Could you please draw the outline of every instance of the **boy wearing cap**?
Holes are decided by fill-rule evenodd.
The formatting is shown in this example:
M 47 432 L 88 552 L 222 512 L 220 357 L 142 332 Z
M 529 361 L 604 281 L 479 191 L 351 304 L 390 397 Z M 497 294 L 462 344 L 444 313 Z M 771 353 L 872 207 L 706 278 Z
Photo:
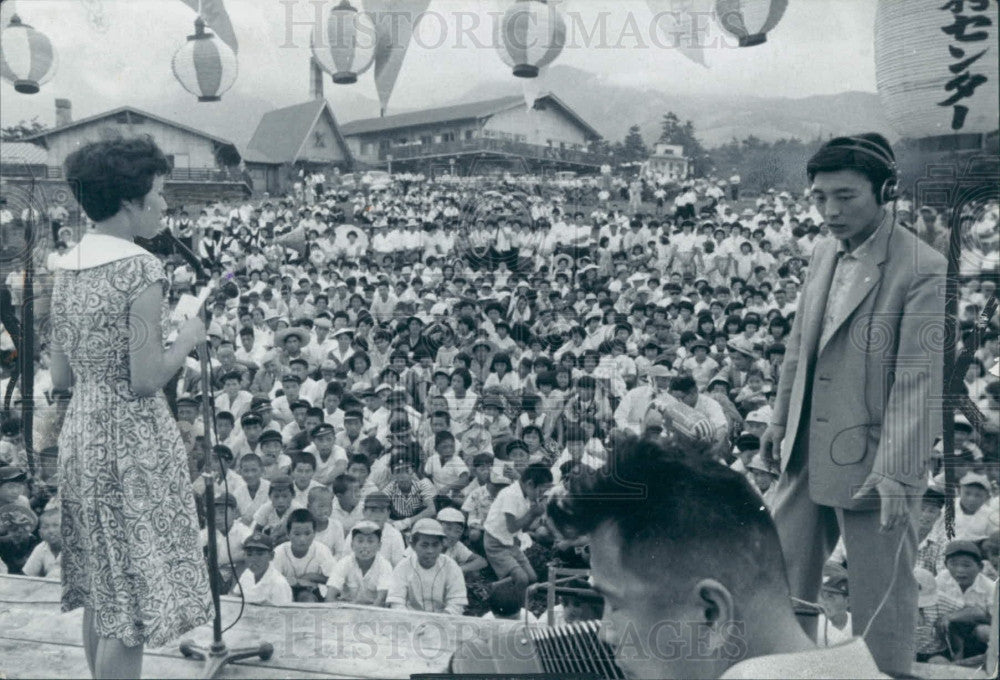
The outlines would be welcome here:
M 282 438 L 280 433 L 275 430 L 266 430 L 261 434 L 259 439 L 258 454 L 262 463 L 262 474 L 265 479 L 273 480 L 277 476 L 290 474 L 292 462 L 290 457 L 283 452 Z
M 995 530 L 998 522 L 990 508 L 988 502 L 990 498 L 990 484 L 988 478 L 983 474 L 971 471 L 964 474 L 960 480 L 960 487 L 958 497 L 955 501 L 954 526 L 955 532 L 955 539 L 977 542 L 987 537 L 991 530 Z
M 326 485 L 331 483 L 334 478 L 345 471 L 348 465 L 348 457 L 346 451 L 341 447 L 336 445 L 335 427 L 325 422 L 314 427 L 310 432 L 312 441 L 303 451 L 315 456 L 316 468 L 314 478 L 318 483 Z
M 27 485 L 27 474 L 22 468 L 11 466 L 2 466 L 0 469 L 0 507 L 12 503 L 18 504 L 30 510 L 30 504 L 27 497 L 28 486 Z
M 938 591 L 962 602 L 963 608 L 945 616 L 937 622 L 941 631 L 946 631 L 958 658 L 984 653 L 986 646 L 982 626 L 989 627 L 995 584 L 990 582 L 982 573 L 982 554 L 974 542 L 963 540 L 952 540 L 945 549 L 945 570 L 937 574 L 936 581 Z
M 392 566 L 380 553 L 382 531 L 375 522 L 363 520 L 354 525 L 350 532 L 350 541 L 351 553 L 338 560 L 331 571 L 326 583 L 327 587 L 326 601 L 384 606 L 392 573 Z
M 452 558 L 458 564 L 467 580 L 470 578 L 469 574 L 476 574 L 487 566 L 486 560 L 473 552 L 461 541 L 466 529 L 466 517 L 462 511 L 453 507 L 444 507 L 437 514 L 437 520 L 445 531 L 444 544 L 444 554 Z
M 231 594 L 238 597 L 241 593 L 247 603 L 266 603 L 274 605 L 289 604 L 293 602 L 292 590 L 286 579 L 271 563 L 273 555 L 271 538 L 263 534 L 254 533 L 244 541 L 243 546 L 247 567 L 240 577 L 238 585 L 234 588 Z
M 483 527 L 491 507 L 499 492 L 502 488 L 510 484 L 512 480 L 505 475 L 502 466 L 498 467 L 494 465 L 493 457 L 488 454 L 478 454 L 479 464 L 475 466 L 479 486 L 469 493 L 461 507 L 462 511 L 467 514 L 469 530 L 469 540 L 472 545 L 477 546 L 477 550 L 481 550 Z M 481 481 L 485 476 L 486 482 Z
M 468 603 L 465 581 L 462 571 L 454 559 L 443 554 L 445 532 L 437 520 L 425 516 L 413 524 L 411 536 L 412 555 L 400 562 L 393 570 L 386 601 L 391 608 L 407 609 L 428 612 L 461 615 Z
M 849 608 L 848 572 L 841 564 L 834 562 L 827 562 L 823 569 L 823 579 L 820 592 L 819 603 L 825 612 L 819 615 L 817 627 L 818 633 L 817 644 L 822 647 L 830 647 L 850 641 L 853 637 L 851 615 Z

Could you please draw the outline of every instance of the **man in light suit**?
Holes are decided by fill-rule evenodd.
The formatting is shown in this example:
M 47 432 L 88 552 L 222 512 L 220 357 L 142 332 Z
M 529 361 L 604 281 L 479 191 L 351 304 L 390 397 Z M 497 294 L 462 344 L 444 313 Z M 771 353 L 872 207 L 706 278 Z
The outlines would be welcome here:
M 865 638 L 882 671 L 891 674 L 907 674 L 914 657 L 914 632 L 918 589 L 913 574 L 917 544 L 917 512 L 926 483 L 929 454 L 941 419 L 937 404 L 942 392 L 941 368 L 946 260 L 906 229 L 894 224 L 895 158 L 887 141 L 878 133 L 830 140 L 806 166 L 813 197 L 833 238 L 825 239 L 815 247 L 789 339 L 770 426 L 761 438 L 762 452 L 780 465 L 781 475 L 775 492 L 774 513 L 794 597 L 816 602 L 825 561 L 842 535 L 846 544 L 854 631 Z M 802 622 L 808 630 L 816 620 Z

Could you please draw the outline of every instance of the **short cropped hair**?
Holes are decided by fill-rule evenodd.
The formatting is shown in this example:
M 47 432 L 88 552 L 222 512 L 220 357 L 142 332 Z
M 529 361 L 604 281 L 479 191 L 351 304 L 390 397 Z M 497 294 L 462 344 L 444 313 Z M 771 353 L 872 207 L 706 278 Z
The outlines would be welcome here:
M 286 521 L 286 529 L 290 532 L 293 523 L 309 523 L 315 531 L 316 525 L 316 520 L 312 513 L 307 509 L 299 508 L 292 511 L 289 515 Z
M 621 560 L 624 567 L 636 575 L 663 585 L 670 593 L 687 586 L 686 578 L 716 578 L 738 599 L 759 592 L 788 596 L 787 578 L 777 531 L 768 511 L 746 477 L 712 461 L 699 460 L 694 453 L 678 448 L 665 449 L 655 443 L 627 438 L 611 449 L 612 458 L 602 471 L 587 472 L 569 480 L 569 493 L 549 503 L 548 513 L 560 531 L 567 529 L 590 535 L 599 527 L 610 524 L 616 529 L 621 545 Z
M 76 200 L 89 218 L 95 222 L 107 220 L 117 214 L 125 201 L 142 199 L 151 191 L 154 177 L 168 175 L 172 166 L 149 134 L 137 137 L 106 140 L 89 143 L 70 154 L 65 161 L 66 178 Z

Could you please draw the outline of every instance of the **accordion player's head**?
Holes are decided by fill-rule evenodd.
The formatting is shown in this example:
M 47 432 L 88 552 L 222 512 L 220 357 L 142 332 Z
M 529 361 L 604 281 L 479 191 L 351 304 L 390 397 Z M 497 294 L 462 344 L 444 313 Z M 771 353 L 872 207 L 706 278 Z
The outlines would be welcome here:
M 605 678 L 622 672 L 629 677 L 719 677 L 729 667 L 750 657 L 800 649 L 809 643 L 793 611 L 777 530 L 760 496 L 745 476 L 689 450 L 662 447 L 651 442 L 620 438 L 615 441 L 609 462 L 602 470 L 578 475 L 567 481 L 565 493 L 548 504 L 549 517 L 560 531 L 590 536 L 590 585 L 604 599 L 603 619 L 552 628 L 527 626 L 507 638 L 490 640 L 490 645 L 499 645 L 498 673 L 530 672 L 595 673 Z M 456 672 L 468 659 L 455 659 Z M 529 650 L 531 659 L 518 658 Z

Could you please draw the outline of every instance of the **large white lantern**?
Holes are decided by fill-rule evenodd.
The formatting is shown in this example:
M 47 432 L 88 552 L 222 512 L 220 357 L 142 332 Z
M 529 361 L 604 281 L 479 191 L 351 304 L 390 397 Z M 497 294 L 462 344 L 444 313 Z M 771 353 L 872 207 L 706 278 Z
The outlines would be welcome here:
M 52 79 L 56 69 L 56 54 L 49 38 L 29 25 L 23 23 L 18 15 L 13 14 L 9 23 L 0 34 L 0 76 L 12 83 L 16 91 L 23 94 L 35 94 L 40 91 L 40 86 Z
M 185 89 L 198 96 L 198 102 L 211 102 L 220 100 L 222 94 L 229 90 L 237 78 L 237 60 L 234 52 L 228 45 L 211 33 L 205 30 L 205 24 L 199 15 L 195 22 L 195 34 L 188 36 L 187 41 L 175 54 L 172 65 L 175 76 Z
M 909 138 L 986 133 L 997 130 L 1000 96 L 998 66 L 998 5 L 996 0 L 973 0 L 925 2 L 901 2 L 897 0 L 879 0 L 875 23 L 874 47 L 877 87 L 886 117 L 901 136 Z
M 766 42 L 768 32 L 774 28 L 782 17 L 787 5 L 787 0 L 716 0 L 716 13 L 718 21 L 722 28 L 738 39 L 740 47 L 750 47 Z
M 495 42 L 502 61 L 512 68 L 513 75 L 525 78 L 537 77 L 540 69 L 554 61 L 560 54 L 565 44 L 566 36 L 566 24 L 561 14 L 544 0 L 520 0 L 506 10 L 499 27 L 499 39 Z
M 357 80 L 357 76 L 370 68 L 374 60 L 377 40 L 376 28 L 370 14 L 358 12 L 347 0 L 343 0 L 339 5 L 332 9 L 320 32 L 314 30 L 311 40 L 312 53 L 322 69 L 331 75 L 334 84 L 354 84 Z

